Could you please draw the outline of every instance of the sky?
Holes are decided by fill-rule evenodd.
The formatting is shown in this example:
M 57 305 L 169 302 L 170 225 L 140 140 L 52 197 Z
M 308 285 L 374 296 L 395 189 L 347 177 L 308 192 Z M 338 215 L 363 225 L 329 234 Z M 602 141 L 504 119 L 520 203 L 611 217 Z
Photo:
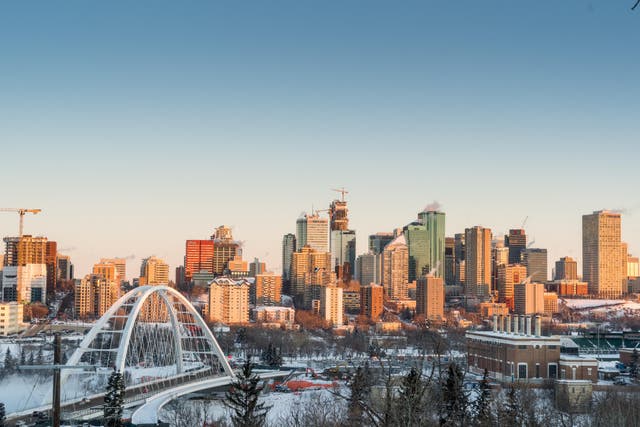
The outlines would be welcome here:
M 549 264 L 563 255 L 581 259 L 581 215 L 605 208 L 623 210 L 623 237 L 634 254 L 640 254 L 639 144 L 640 140 L 640 10 L 631 11 L 632 0 L 444 1 L 156 1 L 0 1 L 0 198 L 2 207 L 42 208 L 42 214 L 25 218 L 25 232 L 58 241 L 60 252 L 70 255 L 81 278 L 100 257 L 129 256 L 128 277 L 136 276 L 141 258 L 153 255 L 165 258 L 173 268 L 183 262 L 185 239 L 208 238 L 219 224 L 233 226 L 234 237 L 244 242 L 244 259 L 258 257 L 280 272 L 282 234 L 295 231 L 295 220 L 304 210 L 325 209 L 337 195 L 331 188 L 347 187 L 351 226 L 357 233 L 358 253 L 366 252 L 367 235 L 406 225 L 429 203 L 438 200 L 447 216 L 447 236 L 479 224 L 493 229 L 495 235 L 520 226 L 527 216 L 526 233 L 549 252 Z M 0 235 L 17 234 L 17 214 L 0 213 Z

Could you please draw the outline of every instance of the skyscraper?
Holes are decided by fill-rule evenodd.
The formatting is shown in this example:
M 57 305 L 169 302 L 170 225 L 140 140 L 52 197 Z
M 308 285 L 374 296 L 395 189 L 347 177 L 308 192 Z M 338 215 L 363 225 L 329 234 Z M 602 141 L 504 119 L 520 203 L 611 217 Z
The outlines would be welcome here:
M 122 284 L 126 279 L 126 258 L 115 258 L 101 258 L 100 263 L 105 264 L 112 264 L 115 266 L 116 274 L 117 278 L 116 278 L 118 285 Z
M 316 214 L 310 215 L 306 214 L 296 221 L 296 251 L 307 245 L 320 252 L 329 252 L 328 229 L 328 218 L 322 218 Z
M 428 273 L 429 264 L 429 243 L 427 229 L 426 225 L 419 221 L 410 223 L 403 228 L 403 232 L 408 250 L 408 282 L 416 281 L 416 278 Z
M 526 248 L 522 253 L 522 262 L 527 268 L 527 275 L 531 277 L 531 281 L 536 282 L 543 283 L 547 281 L 548 277 L 547 273 L 548 269 L 547 250 L 540 248 Z
M 71 263 L 70 257 L 62 254 L 57 254 L 57 271 L 59 280 L 73 280 L 73 267 Z
M 281 299 L 282 281 L 282 277 L 270 272 L 258 273 L 255 278 L 255 288 L 254 303 L 257 305 L 280 305 Z
M 350 279 L 355 268 L 356 246 L 356 234 L 354 230 L 331 230 L 331 243 L 332 265 L 335 270 L 336 268 L 340 271 L 339 278 L 348 280 Z
M 482 292 L 482 289 L 490 288 L 491 284 L 491 248 L 492 234 L 490 229 L 477 226 L 465 229 L 465 243 L 466 249 L 465 272 L 465 294 L 469 296 L 475 296 Z
M 456 277 L 455 272 L 456 272 L 455 247 L 455 239 L 451 237 L 447 237 L 445 240 L 445 251 L 444 274 L 445 285 L 455 285 L 456 281 Z
M 194 274 L 203 271 L 213 274 L 213 266 L 214 244 L 214 240 L 186 240 L 185 259 L 185 271 L 184 276 L 187 283 L 191 282 Z
M 445 213 L 433 210 L 428 210 L 417 214 L 420 221 L 426 226 L 428 247 L 427 271 L 425 273 L 435 270 L 434 273 L 435 277 L 444 277 L 445 247 Z
M 282 271 L 284 288 L 286 293 L 289 293 L 289 286 L 291 278 L 291 268 L 292 258 L 293 254 L 296 249 L 296 238 L 294 234 L 288 233 L 283 236 L 282 247 Z
M 491 291 L 497 291 L 498 287 L 498 267 L 502 265 L 507 265 L 509 257 L 509 249 L 504 246 L 504 242 L 501 240 L 494 240 L 492 243 L 492 284 Z
M 92 317 L 97 318 L 101 316 L 116 302 L 120 295 L 120 287 L 114 280 L 106 278 L 98 273 L 86 276 L 77 283 L 75 289 L 75 304 L 76 316 L 83 318 L 88 317 Z
M 320 297 L 320 308 L 321 316 L 333 327 L 339 327 L 343 325 L 344 308 L 343 303 L 343 288 L 333 285 L 322 286 Z
M 348 215 L 347 202 L 343 200 L 334 200 L 331 204 L 329 209 L 330 219 L 330 230 L 333 231 L 339 230 L 344 231 L 349 229 L 348 224 Z
M 219 276 L 224 275 L 229 266 L 229 262 L 235 259 L 235 257 L 241 255 L 240 243 L 234 240 L 233 239 L 231 228 L 223 225 L 215 229 L 215 234 L 212 238 L 214 243 L 213 260 L 213 271 L 214 275 Z
M 514 288 L 515 284 L 523 282 L 527 276 L 527 271 L 526 267 L 520 264 L 509 264 L 507 265 L 502 265 L 498 266 L 497 281 L 497 285 L 499 298 L 499 302 L 506 303 L 510 309 L 514 309 Z
M 147 285 L 167 285 L 169 282 L 169 265 L 161 259 L 154 256 L 143 259 L 141 264 L 139 286 Z
M 368 285 L 364 285 L 360 287 L 360 300 L 361 314 L 367 317 L 373 321 L 377 321 L 383 313 L 384 308 L 383 304 L 384 296 L 384 289 L 382 286 L 374 284 L 370 284 Z
M 434 275 L 428 274 L 417 279 L 416 288 L 416 315 L 424 316 L 428 320 L 434 320 L 441 321 L 444 317 L 444 303 L 445 299 L 444 290 L 444 280 L 439 277 L 435 277 Z
M 383 277 L 382 282 L 388 297 L 392 299 L 408 299 L 408 280 L 409 258 L 408 249 L 404 235 L 400 234 L 399 236 L 386 246 L 383 252 L 383 264 L 382 273 Z
M 577 262 L 572 258 L 567 256 L 559 259 L 561 260 L 555 262 L 554 280 L 578 280 L 577 266 Z
M 382 265 L 382 256 L 371 253 L 359 255 L 356 263 L 357 267 L 357 277 L 361 285 L 368 285 L 372 283 L 378 284 L 382 283 L 382 275 L 381 271 Z
M 45 249 L 45 262 L 47 274 L 47 283 L 46 287 L 47 291 L 47 294 L 52 295 L 56 291 L 57 279 L 57 243 L 54 241 L 47 241 Z
M 370 235 L 368 239 L 369 243 L 369 252 L 376 254 L 382 254 L 383 251 L 387 244 L 394 240 L 394 234 L 390 232 L 378 232 L 378 233 Z
M 527 243 L 527 238 L 524 229 L 510 229 L 508 235 L 505 235 L 505 246 L 509 248 L 509 257 L 508 264 L 517 264 L 521 262 L 521 253 L 526 249 Z
M 249 323 L 249 282 L 243 279 L 237 280 L 229 278 L 223 277 L 214 279 L 211 283 L 209 289 L 208 320 L 212 322 L 221 322 L 226 324 Z
M 611 298 L 619 297 L 623 292 L 622 285 L 622 263 L 621 258 L 622 254 L 621 243 L 621 214 L 609 211 L 598 211 L 582 216 L 583 264 L 583 280 L 588 283 L 590 294 Z
M 291 291 L 296 298 L 298 303 L 304 304 L 306 308 L 311 302 L 309 287 L 312 285 L 325 285 L 334 281 L 335 275 L 331 269 L 331 254 L 327 252 L 319 252 L 306 245 L 293 254 L 291 269 Z
M 514 285 L 514 312 L 519 315 L 540 314 L 545 313 L 544 296 L 544 284 L 540 283 L 535 283 L 523 282 Z
M 455 270 L 456 284 L 461 286 L 465 284 L 465 278 L 466 268 L 465 263 L 466 256 L 465 233 L 458 233 L 454 235 L 454 244 Z

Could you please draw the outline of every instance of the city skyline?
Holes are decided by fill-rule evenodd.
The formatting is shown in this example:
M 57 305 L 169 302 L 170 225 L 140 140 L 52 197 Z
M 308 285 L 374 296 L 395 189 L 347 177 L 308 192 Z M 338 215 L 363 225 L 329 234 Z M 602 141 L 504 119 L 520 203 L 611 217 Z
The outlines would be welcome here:
M 348 190 L 350 228 L 357 231 L 357 254 L 366 253 L 367 235 L 407 225 L 432 200 L 440 201 L 447 216 L 447 237 L 478 224 L 501 236 L 527 219 L 527 235 L 549 251 L 549 264 L 566 255 L 581 262 L 581 216 L 602 209 L 624 209 L 622 235 L 632 254 L 640 254 L 640 205 L 634 185 L 639 180 L 636 113 L 640 108 L 640 86 L 636 81 L 640 58 L 629 49 L 638 44 L 637 19 L 623 4 L 539 1 L 534 4 L 409 2 L 399 6 L 380 2 L 316 5 L 284 1 L 278 9 L 258 4 L 249 9 L 234 4 L 143 2 L 40 4 L 37 13 L 25 3 L 0 4 L 0 40 L 4 40 L 0 139 L 3 143 L 3 182 L 3 207 L 41 207 L 43 213 L 25 218 L 25 232 L 59 242 L 58 252 L 71 256 L 80 278 L 102 257 L 131 257 L 128 271 L 135 271 L 143 258 L 156 254 L 174 268 L 182 263 L 185 239 L 206 239 L 218 225 L 230 224 L 238 240 L 245 241 L 245 259 L 263 258 L 273 270 L 280 264 L 282 235 L 294 232 L 299 212 L 326 208 L 337 195 L 329 190 L 344 185 Z M 1 236 L 17 235 L 17 214 L 0 214 Z

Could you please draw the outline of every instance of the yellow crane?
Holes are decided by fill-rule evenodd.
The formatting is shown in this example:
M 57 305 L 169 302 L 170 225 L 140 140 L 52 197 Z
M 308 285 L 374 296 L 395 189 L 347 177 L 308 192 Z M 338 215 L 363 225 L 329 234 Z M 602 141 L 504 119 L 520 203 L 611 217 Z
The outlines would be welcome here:
M 1 213 L 2 212 L 15 212 L 19 213 L 20 218 L 19 227 L 19 237 L 22 237 L 23 233 L 23 231 L 24 215 L 27 213 L 31 213 L 35 215 L 41 212 L 41 209 L 14 208 L 0 208 Z
M 341 201 L 344 202 L 345 200 L 345 194 L 346 194 L 350 193 L 343 187 L 339 189 L 333 189 L 331 190 L 340 193 L 341 193 Z

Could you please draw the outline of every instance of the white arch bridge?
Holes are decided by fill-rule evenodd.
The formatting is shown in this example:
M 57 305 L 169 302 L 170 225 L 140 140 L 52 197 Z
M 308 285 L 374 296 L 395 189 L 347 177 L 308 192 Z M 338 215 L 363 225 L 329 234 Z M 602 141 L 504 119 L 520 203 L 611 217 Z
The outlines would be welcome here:
M 63 369 L 61 375 L 61 403 L 64 419 L 88 419 L 102 416 L 102 406 L 109 376 L 116 370 L 123 373 L 126 388 L 125 407 L 136 408 L 133 414 L 134 423 L 156 423 L 158 410 L 165 404 L 178 396 L 230 384 L 236 377 L 215 338 L 199 314 L 187 299 L 174 289 L 163 285 L 137 287 L 118 299 L 93 326 L 65 365 L 75 369 Z M 52 398 L 48 395 L 40 408 L 32 408 L 22 413 L 12 414 L 11 418 L 15 420 L 28 415 L 34 410 L 49 410 Z M 261 372 L 262 379 L 285 376 L 287 372 Z

